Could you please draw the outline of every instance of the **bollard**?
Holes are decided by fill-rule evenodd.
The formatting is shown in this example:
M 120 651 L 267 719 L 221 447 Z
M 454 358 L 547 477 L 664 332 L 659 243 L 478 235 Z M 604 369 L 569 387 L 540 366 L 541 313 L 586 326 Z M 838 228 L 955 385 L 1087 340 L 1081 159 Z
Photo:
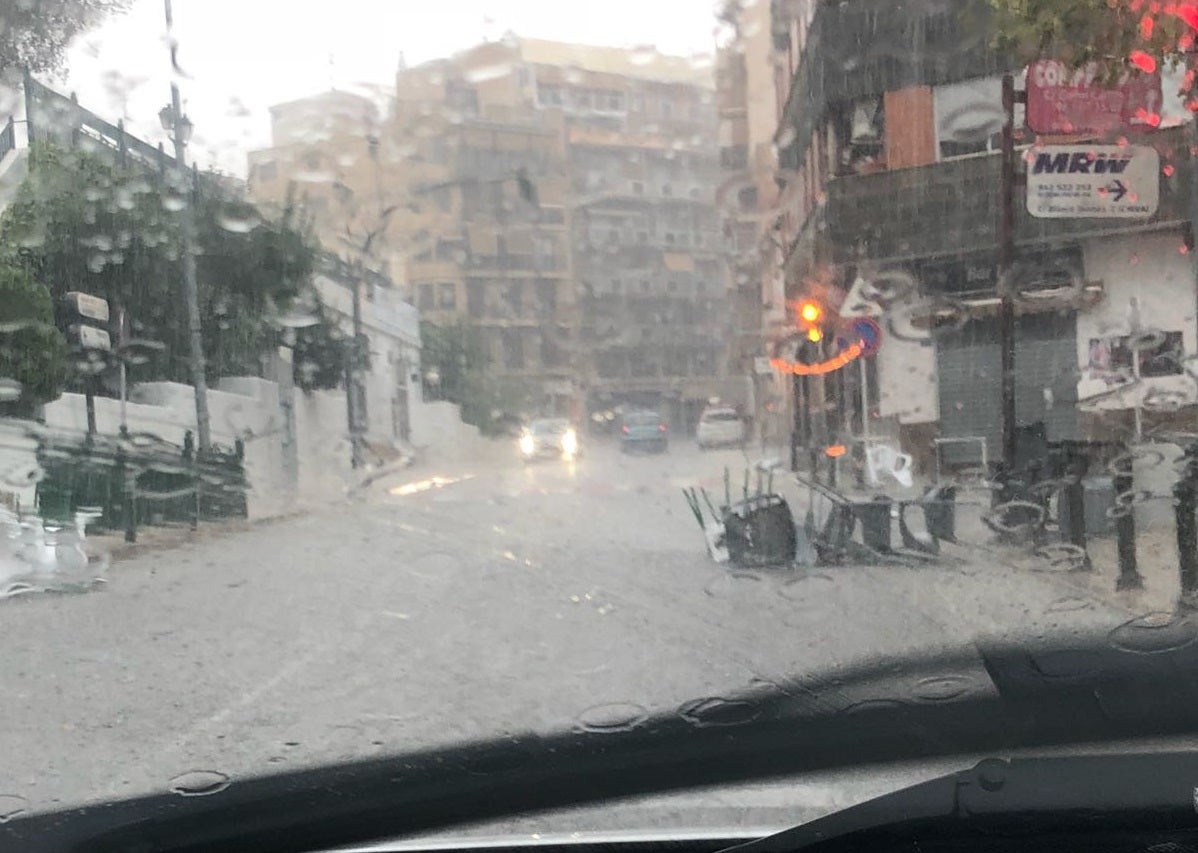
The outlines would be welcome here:
M 135 505 L 134 507 L 135 491 L 132 485 L 132 472 L 127 463 L 124 441 L 127 437 L 127 429 L 122 425 L 121 430 L 122 442 L 118 445 L 117 458 L 117 468 L 123 492 L 122 505 L 122 518 L 124 530 L 124 541 L 128 543 L 136 543 Z
M 1089 468 L 1087 458 L 1076 453 L 1066 454 L 1060 467 L 1060 473 L 1066 478 L 1066 484 L 1059 494 L 1058 500 L 1063 503 L 1068 522 L 1067 529 L 1061 531 L 1067 541 L 1081 550 L 1085 556 L 1078 570 L 1092 570 L 1092 565 L 1088 551 L 1087 535 L 1085 515 L 1085 484 L 1083 479 Z
M 1136 547 L 1136 531 L 1134 507 L 1129 506 L 1127 511 L 1116 518 L 1116 530 L 1119 573 L 1116 589 L 1120 591 L 1127 590 L 1142 589 L 1144 585 L 1143 579 L 1138 571 Z M 1134 481 L 1128 461 L 1128 472 L 1116 472 L 1113 481 L 1115 495 L 1130 493 L 1134 487 Z
M 1198 509 L 1198 491 L 1195 487 L 1193 467 L 1187 466 L 1186 471 L 1174 487 L 1177 543 L 1182 604 L 1192 604 L 1195 590 L 1198 589 L 1198 521 L 1195 514 Z

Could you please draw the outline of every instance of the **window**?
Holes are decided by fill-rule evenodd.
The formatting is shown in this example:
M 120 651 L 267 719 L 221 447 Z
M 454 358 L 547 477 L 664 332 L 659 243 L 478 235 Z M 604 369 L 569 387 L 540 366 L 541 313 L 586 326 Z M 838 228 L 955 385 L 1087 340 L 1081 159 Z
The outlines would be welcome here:
M 522 282 L 513 282 L 508 285 L 506 299 L 509 311 L 511 317 L 518 318 L 523 315 L 523 286 Z
M 538 86 L 538 103 L 542 106 L 561 106 L 563 100 L 561 88 L 559 86 L 542 84 Z
M 486 286 L 485 282 L 478 280 L 471 280 L 467 286 L 467 312 L 470 317 L 475 318 L 482 318 L 485 314 L 485 300 Z
M 443 310 L 454 310 L 456 307 L 456 286 L 452 283 L 443 283 L 438 286 L 438 307 Z
M 524 355 L 523 340 L 519 329 L 502 329 L 502 343 L 504 364 L 507 369 L 519 369 L 524 367 L 525 360 Z
M 993 105 L 1001 103 L 1001 78 L 992 77 L 955 84 L 936 87 L 933 93 L 933 108 L 935 117 L 939 156 L 943 159 L 998 150 L 1001 144 L 1002 115 L 993 111 Z M 1017 115 L 1017 124 L 1022 120 Z
M 1185 354 L 1182 333 L 1171 331 L 1163 334 L 1155 345 L 1138 351 L 1140 377 L 1153 378 L 1180 375 L 1184 373 Z M 1129 379 L 1133 374 L 1133 352 L 1127 335 L 1108 338 L 1092 338 L 1089 343 L 1089 361 L 1087 368 L 1092 377 L 1112 377 L 1122 374 Z
M 421 310 L 432 310 L 435 306 L 434 286 L 430 284 L 421 284 L 418 289 L 418 308 Z

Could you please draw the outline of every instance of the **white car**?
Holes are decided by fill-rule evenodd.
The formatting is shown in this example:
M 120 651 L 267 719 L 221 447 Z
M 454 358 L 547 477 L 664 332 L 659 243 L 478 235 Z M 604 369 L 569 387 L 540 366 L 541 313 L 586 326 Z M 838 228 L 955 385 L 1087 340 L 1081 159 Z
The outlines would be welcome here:
M 696 436 L 698 446 L 702 449 L 720 446 L 744 445 L 746 438 L 746 428 L 744 420 L 735 409 L 728 407 L 709 407 L 703 412 L 698 425 Z
M 577 432 L 568 419 L 535 419 L 523 432 L 518 442 L 519 450 L 524 461 L 529 462 L 537 458 L 556 457 L 571 459 L 581 455 L 581 448 Z

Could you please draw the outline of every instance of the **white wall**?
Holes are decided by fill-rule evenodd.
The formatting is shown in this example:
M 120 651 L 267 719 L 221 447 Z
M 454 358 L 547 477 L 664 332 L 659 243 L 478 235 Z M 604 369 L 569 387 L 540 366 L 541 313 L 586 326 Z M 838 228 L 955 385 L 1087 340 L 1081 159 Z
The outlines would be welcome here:
M 392 411 L 406 384 L 409 412 L 421 399 L 419 311 L 394 290 L 364 286 L 361 308 L 363 329 L 370 342 L 371 367 L 363 382 L 366 391 L 367 425 L 367 439 L 384 443 L 396 441 L 399 437 Z M 321 300 L 337 316 L 340 327 L 347 334 L 352 334 L 352 292 L 344 283 L 319 273 L 314 281 Z
M 1182 238 L 1179 233 L 1135 235 L 1090 241 L 1083 246 L 1087 280 L 1103 282 L 1106 295 L 1100 304 L 1078 315 L 1078 365 L 1084 369 L 1079 385 L 1079 397 L 1083 400 L 1110 389 L 1104 381 L 1085 377 L 1084 368 L 1089 362 L 1090 339 L 1130 334 L 1129 305 L 1133 297 L 1138 300 L 1142 327 L 1164 331 L 1182 331 L 1186 356 L 1198 353 L 1194 272 L 1191 257 L 1181 252 Z M 1163 391 L 1183 395 L 1186 400 L 1195 401 L 1195 381 L 1187 375 L 1144 379 L 1142 386 L 1087 405 L 1092 409 L 1129 409 L 1148 392 Z
M 901 424 L 931 423 L 939 420 L 938 380 L 935 348 L 928 340 L 928 346 L 887 336 L 877 356 L 879 392 L 879 410 L 882 417 L 896 417 Z
M 18 509 L 23 512 L 32 510 L 35 505 L 35 484 L 28 482 L 25 475 L 37 467 L 37 441 L 27 426 L 19 421 L 0 421 L 0 491 L 7 500 L 10 496 L 15 496 Z

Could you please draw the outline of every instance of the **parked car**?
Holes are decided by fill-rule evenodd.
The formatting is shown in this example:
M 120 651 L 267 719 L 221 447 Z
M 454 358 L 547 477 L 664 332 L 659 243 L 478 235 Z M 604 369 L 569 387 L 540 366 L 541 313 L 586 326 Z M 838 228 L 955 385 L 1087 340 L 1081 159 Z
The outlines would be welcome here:
M 525 429 L 518 440 L 519 450 L 524 461 L 529 462 L 539 458 L 555 457 L 572 458 L 579 456 L 582 448 L 577 431 L 568 419 L 559 418 L 533 420 Z
M 740 446 L 746 442 L 746 430 L 745 421 L 737 410 L 730 407 L 713 407 L 706 408 L 701 416 L 696 433 L 697 442 L 700 449 L 724 446 Z
M 626 413 L 621 419 L 619 439 L 621 451 L 627 453 L 637 450 L 660 453 L 668 451 L 669 432 L 665 419 L 656 411 L 639 411 Z

